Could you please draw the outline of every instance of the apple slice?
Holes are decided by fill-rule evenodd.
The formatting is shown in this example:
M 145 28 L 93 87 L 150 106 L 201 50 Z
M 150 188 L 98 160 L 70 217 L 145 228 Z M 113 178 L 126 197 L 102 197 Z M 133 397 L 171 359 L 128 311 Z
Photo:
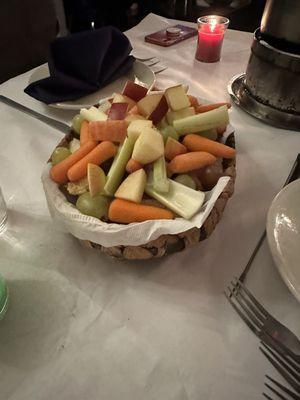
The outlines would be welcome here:
M 89 190 L 91 197 L 93 197 L 100 193 L 103 189 L 106 181 L 106 177 L 104 172 L 102 168 L 95 164 L 89 163 L 87 167 L 87 177 Z
M 111 102 L 109 100 L 105 100 L 105 101 L 99 104 L 98 109 L 98 110 L 103 112 L 106 113 L 108 113 L 106 112 L 110 109 L 111 105 Z
M 138 137 L 145 128 L 152 128 L 152 121 L 150 120 L 135 120 L 130 123 L 127 129 L 127 136 L 132 138 L 137 139 Z
M 80 110 L 80 114 L 83 118 L 84 119 L 90 122 L 93 121 L 103 121 L 107 120 L 107 115 L 103 112 L 101 111 L 97 108 L 93 106 L 88 109 L 84 108 Z
M 147 118 L 149 117 L 158 105 L 163 95 L 162 93 L 150 93 L 139 101 L 137 104 L 138 108 L 140 114 Z
M 129 123 L 135 120 L 146 120 L 146 118 L 138 114 L 128 114 L 125 119 L 125 121 L 127 121 Z
M 136 104 L 136 102 L 130 98 L 122 94 L 116 93 L 113 98 L 112 104 L 113 103 L 126 103 L 130 106 L 128 106 L 128 111 L 132 109 Z
M 169 108 L 167 101 L 164 95 L 163 95 L 160 100 L 157 106 L 156 107 L 149 116 L 148 119 L 152 120 L 155 125 L 159 123 L 163 118 L 166 114 Z
M 164 145 L 162 135 L 156 130 L 152 128 L 145 128 L 136 141 L 135 144 L 132 155 L 132 158 L 142 164 L 147 164 L 154 161 L 160 157 L 164 155 Z
M 196 114 L 194 107 L 188 107 L 177 111 L 169 110 L 166 115 L 167 120 L 169 124 L 169 125 L 173 125 L 173 124 L 175 120 L 184 118 Z
M 171 109 L 175 111 L 185 108 L 190 107 L 191 105 L 189 98 L 183 86 L 181 85 L 176 85 L 178 86 L 170 87 L 165 90 L 165 95 L 168 103 Z
M 130 174 L 125 180 L 124 180 L 115 193 L 115 197 L 118 198 L 131 201 L 136 203 L 140 203 L 142 199 L 146 184 L 147 180 L 147 176 L 144 169 L 140 169 Z
M 128 107 L 128 103 L 113 103 L 110 108 L 108 114 L 108 119 L 111 120 L 121 120 L 125 119 L 127 112 Z
M 135 101 L 138 101 L 145 97 L 148 91 L 148 89 L 131 81 L 127 81 L 123 90 L 123 92 L 122 94 L 130 98 Z
M 134 115 L 138 114 L 138 108 L 136 104 L 129 112 L 129 114 L 133 114 Z
M 166 159 L 171 160 L 175 157 L 180 154 L 184 154 L 188 151 L 187 150 L 186 146 L 185 146 L 176 140 L 171 137 L 168 137 L 165 148 L 165 155 Z

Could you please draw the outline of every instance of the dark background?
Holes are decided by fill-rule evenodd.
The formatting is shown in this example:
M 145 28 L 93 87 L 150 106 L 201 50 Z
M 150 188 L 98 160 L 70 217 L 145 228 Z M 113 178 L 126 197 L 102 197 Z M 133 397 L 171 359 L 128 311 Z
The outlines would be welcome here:
M 68 31 L 72 33 L 108 25 L 114 25 L 123 31 L 135 25 L 149 13 L 152 12 L 170 18 L 196 22 L 197 18 L 202 15 L 215 14 L 230 17 L 230 28 L 248 31 L 254 31 L 259 25 L 265 3 L 265 0 L 6 0 L 0 0 L 0 52 L 1 56 L 0 69 L 0 83 L 43 63 L 46 61 L 50 42 L 61 33 L 57 9 L 58 2 L 62 1 L 61 10 L 64 12 Z
M 126 0 L 113 0 L 102 2 L 100 7 L 99 0 L 64 0 L 65 9 L 68 27 L 72 32 L 89 28 L 90 21 L 94 21 L 96 27 L 102 26 L 108 24 L 112 24 L 118 27 L 122 30 L 126 30 L 136 24 L 150 12 L 152 12 L 166 17 L 195 22 L 200 15 L 214 14 L 226 16 L 230 18 L 230 28 L 235 29 L 249 31 L 254 31 L 259 25 L 266 0 L 155 0 L 138 0 L 134 1 Z

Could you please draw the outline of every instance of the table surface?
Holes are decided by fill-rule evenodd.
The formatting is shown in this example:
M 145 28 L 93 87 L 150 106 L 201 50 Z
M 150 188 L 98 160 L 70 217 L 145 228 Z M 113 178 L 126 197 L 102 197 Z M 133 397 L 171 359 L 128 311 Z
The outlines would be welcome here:
M 209 239 L 186 251 L 155 261 L 130 263 L 115 261 L 79 245 L 76 239 L 56 229 L 49 216 L 40 180 L 41 172 L 47 159 L 63 134 L 0 103 L 1 132 L 0 165 L 0 182 L 9 208 L 9 224 L 0 241 L 0 272 L 7 280 L 10 292 L 10 305 L 0 331 L 0 376 L 1 398 L 10 400 L 83 399 L 160 399 L 175 400 L 259 398 L 263 390 L 264 374 L 278 375 L 258 351 L 259 342 L 233 311 L 223 295 L 223 290 L 231 279 L 242 271 L 265 225 L 267 211 L 271 201 L 282 186 L 300 148 L 300 133 L 277 129 L 261 123 L 234 106 L 230 113 L 231 123 L 236 128 L 237 151 L 237 177 L 235 191 L 216 230 Z M 252 34 L 228 30 L 225 38 L 221 63 L 203 64 L 194 60 L 196 42 L 193 38 L 167 49 L 144 43 L 144 35 L 175 23 L 150 13 L 140 24 L 127 32 L 136 53 L 158 56 L 169 68 L 157 76 L 157 84 L 164 87 L 178 83 L 188 83 L 191 93 L 212 101 L 229 100 L 226 85 L 231 77 L 244 71 L 249 57 Z M 246 282 L 271 313 L 300 335 L 299 306 L 280 278 L 265 242 L 254 263 Z M 0 92 L 44 114 L 69 123 L 74 112 L 52 109 L 25 95 L 23 91 L 32 71 L 1 84 Z

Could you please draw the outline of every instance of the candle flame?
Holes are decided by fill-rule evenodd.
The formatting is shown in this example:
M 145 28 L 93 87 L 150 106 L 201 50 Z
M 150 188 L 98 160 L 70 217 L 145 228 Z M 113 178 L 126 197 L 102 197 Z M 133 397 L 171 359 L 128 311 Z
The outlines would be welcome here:
M 210 21 L 209 26 L 211 32 L 214 32 L 217 25 L 217 20 L 216 18 L 212 18 Z

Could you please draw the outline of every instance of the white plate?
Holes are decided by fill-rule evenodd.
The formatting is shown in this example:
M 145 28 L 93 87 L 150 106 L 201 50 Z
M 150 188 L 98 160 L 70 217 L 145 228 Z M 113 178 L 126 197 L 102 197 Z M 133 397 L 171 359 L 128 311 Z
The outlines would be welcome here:
M 76 100 L 49 104 L 49 106 L 56 108 L 72 110 L 79 110 L 82 108 L 87 108 L 99 103 L 100 100 L 109 97 L 112 93 L 119 92 L 122 90 L 127 80 L 129 79 L 142 84 L 148 88 L 151 89 L 155 81 L 155 74 L 149 67 L 141 62 L 136 60 L 133 65 L 133 69 L 117 80 L 93 93 Z M 37 68 L 32 74 L 29 79 L 29 84 L 38 80 L 49 77 L 48 65 L 46 64 Z
M 271 252 L 278 269 L 283 279 L 296 298 L 300 301 L 300 180 L 298 179 L 288 185 L 280 191 L 274 199 L 269 210 L 267 218 L 267 236 Z

